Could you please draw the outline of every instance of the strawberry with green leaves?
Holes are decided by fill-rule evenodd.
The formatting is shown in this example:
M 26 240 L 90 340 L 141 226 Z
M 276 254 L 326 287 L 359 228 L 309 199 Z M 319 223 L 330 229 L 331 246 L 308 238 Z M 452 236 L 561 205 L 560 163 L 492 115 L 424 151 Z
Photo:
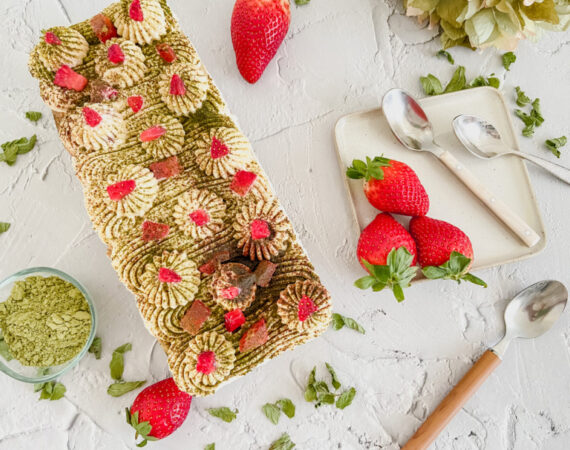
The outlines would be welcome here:
M 429 209 L 429 198 L 416 173 L 407 165 L 401 162 L 381 157 L 370 158 L 366 156 L 366 162 L 356 159 L 346 172 L 347 177 L 353 179 L 365 179 L 364 192 L 371 205 L 384 212 L 413 216 L 425 216 Z
M 474 254 L 471 242 L 468 236 L 457 227 L 447 222 L 426 217 L 413 217 L 410 222 L 410 233 L 417 243 L 419 263 L 425 276 L 431 279 L 447 279 L 454 280 L 459 283 L 463 280 L 482 286 L 488 287 L 484 281 L 468 272 L 472 264 Z
M 399 302 L 404 300 L 403 289 L 409 286 L 417 271 L 416 262 L 416 245 L 412 237 L 404 227 L 389 214 L 381 213 L 363 230 L 360 236 L 357 248 L 357 258 L 369 275 L 358 279 L 354 284 L 361 289 L 372 288 L 373 291 L 380 291 L 386 288 L 391 289 Z

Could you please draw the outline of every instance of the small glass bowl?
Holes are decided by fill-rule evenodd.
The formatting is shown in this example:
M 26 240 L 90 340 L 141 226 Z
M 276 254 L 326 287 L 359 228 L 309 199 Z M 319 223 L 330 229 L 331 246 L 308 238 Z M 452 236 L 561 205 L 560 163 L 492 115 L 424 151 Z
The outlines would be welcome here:
M 15 282 L 20 281 L 30 276 L 41 276 L 45 277 L 56 276 L 74 285 L 84 296 L 88 304 L 91 316 L 91 328 L 89 336 L 81 351 L 74 357 L 68 361 L 62 364 L 45 368 L 50 370 L 46 375 L 39 374 L 39 369 L 45 369 L 31 366 L 24 366 L 15 359 L 8 361 L 0 354 L 0 371 L 8 375 L 17 380 L 29 383 L 42 383 L 53 380 L 59 377 L 77 364 L 87 352 L 91 345 L 95 336 L 97 321 L 95 308 L 91 297 L 82 284 L 67 274 L 56 269 L 47 267 L 36 267 L 20 271 L 8 277 L 0 282 L 0 302 L 6 301 L 10 295 Z

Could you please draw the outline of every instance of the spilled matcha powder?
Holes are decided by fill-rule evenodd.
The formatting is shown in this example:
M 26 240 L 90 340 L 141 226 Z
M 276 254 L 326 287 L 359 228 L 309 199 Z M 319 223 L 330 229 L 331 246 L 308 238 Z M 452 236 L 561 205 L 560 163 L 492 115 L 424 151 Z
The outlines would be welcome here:
M 12 357 L 18 360 L 22 365 L 44 367 L 58 365 L 70 360 L 80 352 L 89 337 L 92 320 L 88 304 L 83 294 L 72 284 L 56 276 L 45 277 L 31 276 L 21 281 L 16 282 L 8 299 L 0 304 L 0 327 L 4 342 Z

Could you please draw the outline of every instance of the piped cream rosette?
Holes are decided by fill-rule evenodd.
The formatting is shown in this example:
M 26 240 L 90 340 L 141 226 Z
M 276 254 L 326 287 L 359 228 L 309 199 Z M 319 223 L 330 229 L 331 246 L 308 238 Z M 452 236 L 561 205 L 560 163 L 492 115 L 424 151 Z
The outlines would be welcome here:
M 133 0 L 121 0 L 121 1 L 112 18 L 119 35 L 138 44 L 148 44 L 158 39 L 166 33 L 166 24 L 164 12 L 158 0 L 139 0 L 140 8 L 142 15 L 142 20 L 137 20 L 139 17 L 132 18 L 133 4 Z
M 74 67 L 81 64 L 89 51 L 89 45 L 85 38 L 77 31 L 67 27 L 53 27 L 46 31 L 42 40 L 37 47 L 37 55 L 39 59 L 47 69 L 55 72 L 63 65 Z
M 329 325 L 332 315 L 331 309 L 332 305 L 329 293 L 321 284 L 311 280 L 304 280 L 288 285 L 286 289 L 281 292 L 277 303 L 278 307 L 278 313 L 282 322 L 288 326 L 290 330 L 296 330 L 300 332 L 320 330 L 325 329 Z
M 200 108 L 206 98 L 209 85 L 209 78 L 202 64 L 191 64 L 182 62 L 176 63 L 167 66 L 159 76 L 158 89 L 162 99 L 168 108 L 177 116 L 193 114 Z
M 131 87 L 143 78 L 146 71 L 145 58 L 141 49 L 134 43 L 128 40 L 117 38 L 110 39 L 100 46 L 95 57 L 95 69 L 98 75 L 105 81 L 116 87 L 123 88 Z M 114 63 L 109 56 L 109 49 L 117 45 L 123 57 L 123 61 Z

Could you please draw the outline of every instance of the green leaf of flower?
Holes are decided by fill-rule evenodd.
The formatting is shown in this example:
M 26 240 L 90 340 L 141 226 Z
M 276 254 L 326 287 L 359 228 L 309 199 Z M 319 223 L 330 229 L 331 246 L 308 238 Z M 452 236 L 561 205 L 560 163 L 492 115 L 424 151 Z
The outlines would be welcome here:
M 341 386 L 341 384 L 337 377 L 336 373 L 332 366 L 328 363 L 325 363 L 326 366 L 332 378 L 332 384 L 334 388 L 338 390 Z
M 119 397 L 138 388 L 142 386 L 146 383 L 146 379 L 142 381 L 120 382 L 111 384 L 107 389 L 107 393 L 111 396 L 115 397 Z
M 268 419 L 274 424 L 276 425 L 278 424 L 281 413 L 281 411 L 277 405 L 269 403 L 266 403 L 262 408 L 263 412 Z
M 336 402 L 336 407 L 339 409 L 343 409 L 350 405 L 352 402 L 356 394 L 356 391 L 354 387 L 352 387 L 348 390 L 343 392 L 339 397 Z
M 269 450 L 292 450 L 295 446 L 296 444 L 291 441 L 290 437 L 287 433 L 283 433 L 280 438 L 275 441 L 270 445 Z
M 450 53 L 445 50 L 441 49 L 443 50 L 439 50 L 436 54 L 436 56 L 441 57 L 443 57 L 447 59 L 449 63 L 453 65 L 455 63 L 454 60 L 454 59 Z
M 221 407 L 219 408 L 213 408 L 207 409 L 208 413 L 213 416 L 219 418 L 225 422 L 229 423 L 236 419 L 238 411 L 237 409 L 234 411 L 227 407 Z
M 25 117 L 29 120 L 33 122 L 36 122 L 42 118 L 42 113 L 40 112 L 33 111 L 29 111 L 25 113 Z
M 560 136 L 562 137 L 545 140 L 545 143 L 546 147 L 558 158 L 560 158 L 561 154 L 560 150 L 559 149 L 567 144 L 567 137 L 565 136 Z
M 295 414 L 296 409 L 294 403 L 289 399 L 285 398 L 277 401 L 276 404 L 288 418 L 293 418 Z
M 516 61 L 516 55 L 512 52 L 508 52 L 502 55 L 502 63 L 504 68 L 508 71 L 510 70 L 510 66 Z
M 100 337 L 95 337 L 88 351 L 90 353 L 94 354 L 96 359 L 100 359 L 101 358 L 102 348 L 102 341 Z
M 441 83 L 439 79 L 430 73 L 424 77 L 420 77 L 420 81 L 425 94 L 430 96 L 442 94 L 443 92 L 443 88 Z

